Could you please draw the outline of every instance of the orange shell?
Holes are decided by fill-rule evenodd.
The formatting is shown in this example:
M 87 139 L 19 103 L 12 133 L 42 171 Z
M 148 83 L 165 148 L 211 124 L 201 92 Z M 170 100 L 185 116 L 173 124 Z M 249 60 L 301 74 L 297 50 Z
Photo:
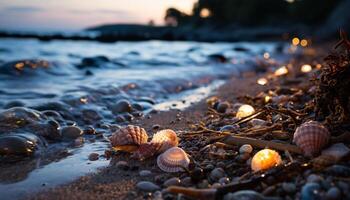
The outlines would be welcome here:
M 129 126 L 124 127 L 113 133 L 111 137 L 109 138 L 111 143 L 112 147 L 128 145 L 137 145 L 137 146 L 147 142 L 148 138 L 148 136 L 145 130 L 144 129 L 137 126 L 127 125 Z
M 184 171 L 184 168 L 188 168 L 190 161 L 185 151 L 178 147 L 172 147 L 157 157 L 157 164 L 160 169 L 166 172 L 170 172 L 171 173 L 175 172 Z
M 267 170 L 271 168 L 281 164 L 282 162 L 282 160 L 278 152 L 275 151 L 270 149 L 263 149 L 255 154 L 252 159 L 251 163 L 251 167 L 253 171 Z
M 303 124 L 297 128 L 294 134 L 293 138 L 293 142 L 295 142 L 298 147 L 302 149 L 304 155 L 308 157 L 312 157 L 318 155 L 324 146 L 325 147 L 328 143 L 330 138 L 330 134 L 327 128 L 324 127 L 321 123 L 314 121 L 310 121 Z

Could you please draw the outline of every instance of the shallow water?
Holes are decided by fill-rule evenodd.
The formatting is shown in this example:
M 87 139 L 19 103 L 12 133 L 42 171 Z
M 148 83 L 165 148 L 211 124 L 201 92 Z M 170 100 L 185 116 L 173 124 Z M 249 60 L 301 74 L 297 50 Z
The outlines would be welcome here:
M 0 105 L 3 109 L 18 106 L 29 107 L 40 110 L 53 110 L 60 111 L 64 119 L 74 121 L 83 129 L 86 125 L 100 126 L 100 124 L 116 124 L 115 117 L 126 113 L 114 113 L 115 103 L 121 99 L 125 99 L 142 107 L 139 111 L 147 114 L 155 110 L 182 109 L 206 97 L 226 79 L 243 71 L 254 69 L 255 59 L 261 59 L 264 52 L 274 53 L 281 44 L 271 43 L 214 43 L 149 41 L 145 42 L 120 42 L 112 44 L 106 44 L 94 42 L 60 41 L 41 42 L 36 40 L 0 39 Z M 37 159 L 24 176 L 15 180 L 0 180 L 0 191 L 7 199 L 18 198 L 29 192 L 33 192 L 70 181 L 89 172 L 93 172 L 99 167 L 108 165 L 108 161 L 103 158 L 92 162 L 87 158 L 90 153 L 95 152 L 102 154 L 108 146 L 108 142 L 98 138 L 95 142 L 90 142 L 88 136 L 83 136 L 87 141 L 80 147 L 73 147 L 68 143 L 59 143 L 60 147 L 65 149 L 70 153 L 52 162 L 39 162 L 44 158 Z M 83 113 L 95 111 L 91 118 L 85 119 Z M 110 134 L 110 129 L 101 131 L 106 136 Z M 27 62 L 32 59 L 40 59 L 41 63 L 33 62 Z M 218 54 L 227 58 L 227 62 L 223 62 Z M 86 57 L 95 57 L 91 60 L 82 61 Z M 235 47 L 245 48 L 237 52 Z M 47 103 L 59 103 L 64 109 L 57 105 Z M 49 143 L 50 148 L 56 144 Z M 67 124 L 60 122 L 61 127 Z M 95 119 L 95 114 L 101 117 Z M 103 56 L 96 60 L 96 56 Z

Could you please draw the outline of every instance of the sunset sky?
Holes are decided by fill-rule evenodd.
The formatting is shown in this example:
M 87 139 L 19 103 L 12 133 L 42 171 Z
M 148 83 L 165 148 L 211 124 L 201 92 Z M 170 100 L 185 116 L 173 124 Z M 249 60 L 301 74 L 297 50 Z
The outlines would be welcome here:
M 0 30 L 38 31 L 76 31 L 91 26 L 109 23 L 146 23 L 153 19 L 158 26 L 163 23 L 164 14 L 166 9 L 170 7 L 174 7 L 186 12 L 190 13 L 193 5 L 196 0 L 0 0 Z

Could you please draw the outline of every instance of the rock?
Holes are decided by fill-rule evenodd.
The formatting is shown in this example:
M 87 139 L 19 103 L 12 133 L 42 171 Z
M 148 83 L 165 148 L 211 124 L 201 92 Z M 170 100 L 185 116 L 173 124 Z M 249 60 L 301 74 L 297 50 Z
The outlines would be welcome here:
M 99 159 L 99 154 L 97 153 L 91 153 L 88 158 L 90 161 L 95 161 Z
M 192 185 L 192 182 L 191 177 L 186 177 L 182 179 L 181 178 L 181 182 L 183 186 L 187 187 Z
M 129 101 L 124 99 L 120 100 L 116 103 L 117 104 L 111 106 L 110 108 L 113 114 L 126 113 L 128 113 L 132 111 L 132 107 Z
M 109 62 L 109 59 L 107 57 L 103 56 L 96 56 L 94 57 L 89 57 L 83 58 L 80 65 L 78 65 L 79 68 L 92 67 L 98 67 L 103 64 Z
M 153 173 L 151 171 L 147 170 L 141 170 L 139 173 L 139 175 L 143 177 L 149 176 Z
M 207 171 L 211 171 L 215 168 L 214 165 L 210 164 L 209 164 L 205 166 L 205 170 Z
M 283 184 L 282 182 L 282 187 L 285 192 L 289 194 L 294 194 L 296 191 L 296 185 L 293 183 L 288 183 L 284 182 Z
M 227 102 L 220 102 L 217 106 L 216 110 L 221 113 L 225 113 L 226 111 L 230 106 L 231 105 Z
M 174 177 L 172 178 L 171 178 L 165 181 L 163 185 L 166 187 L 173 186 L 179 186 L 181 184 L 181 180 L 179 178 L 175 177 Z
M 267 125 L 267 121 L 259 119 L 253 119 L 251 120 L 247 123 L 251 126 L 255 127 L 256 125 L 256 127 L 261 126 Z
M 237 161 L 241 163 L 243 163 L 250 159 L 251 158 L 250 154 L 246 153 L 242 154 L 241 154 L 237 156 Z
M 203 180 L 199 183 L 198 183 L 197 187 L 200 189 L 202 189 L 209 188 L 210 184 L 209 184 L 208 180 Z
M 211 188 L 218 188 L 222 186 L 220 183 L 215 183 L 211 185 Z
M 336 200 L 341 199 L 341 191 L 336 187 L 332 187 L 330 188 L 329 188 L 326 194 L 326 199 L 329 200 Z
M 338 143 L 334 144 L 328 148 L 323 150 L 321 153 L 321 155 L 325 156 L 331 156 L 334 160 L 334 162 L 338 162 L 339 161 L 350 153 L 350 149 L 345 145 L 342 143 Z
M 116 167 L 122 170 L 128 170 L 130 167 L 126 161 L 119 161 L 116 163 Z
M 228 184 L 230 181 L 230 179 L 226 177 L 223 177 L 219 179 L 218 183 L 220 183 L 222 185 Z
M 307 178 L 307 182 L 310 182 L 308 183 L 313 182 L 320 182 L 324 179 L 320 176 L 315 174 L 310 174 Z
M 228 61 L 228 60 L 224 55 L 220 54 L 212 54 L 208 56 L 210 60 L 217 62 L 224 63 Z
M 222 132 L 237 132 L 239 129 L 240 128 L 239 125 L 226 125 L 220 128 L 221 133 Z
M 209 176 L 210 180 L 214 182 L 216 182 L 221 178 L 225 176 L 225 171 L 221 168 L 214 168 L 216 169 L 212 170 Z
M 75 139 L 81 136 L 82 136 L 83 132 L 79 127 L 73 126 L 66 126 L 61 129 L 61 134 L 63 138 Z
M 319 184 L 315 183 L 307 183 L 302 187 L 301 194 L 301 200 L 319 200 L 321 198 L 320 193 L 321 188 Z
M 117 115 L 115 119 L 116 122 L 118 123 L 122 123 L 126 121 L 126 120 L 123 115 Z
M 159 186 L 151 182 L 147 181 L 140 181 L 142 182 L 138 182 L 136 185 L 137 188 L 142 191 L 148 192 L 152 192 L 162 189 Z
M 95 123 L 101 120 L 102 118 L 102 116 L 96 111 L 92 109 L 85 109 L 81 111 L 81 117 L 84 122 L 91 123 Z
M 156 124 L 152 126 L 153 131 L 154 130 L 158 130 L 161 126 L 158 124 Z
M 233 193 L 229 193 L 224 196 L 223 200 L 260 200 L 269 199 L 271 198 L 266 198 L 261 194 L 252 190 L 243 190 Z
M 245 153 L 250 154 L 251 154 L 253 150 L 253 147 L 249 144 L 244 144 L 246 145 L 242 145 L 239 149 L 239 153 L 242 154 L 247 154 Z

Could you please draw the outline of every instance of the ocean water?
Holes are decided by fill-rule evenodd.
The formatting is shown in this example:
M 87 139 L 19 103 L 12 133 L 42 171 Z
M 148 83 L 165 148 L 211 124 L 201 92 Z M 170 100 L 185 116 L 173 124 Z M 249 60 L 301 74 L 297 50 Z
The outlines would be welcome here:
M 234 75 L 238 76 L 241 72 L 255 69 L 258 60 L 262 59 L 265 52 L 276 54 L 281 45 L 276 43 L 210 43 L 188 42 L 170 42 L 158 41 L 102 43 L 88 41 L 40 41 L 32 39 L 0 39 L 0 111 L 15 106 L 20 106 L 44 110 L 54 110 L 59 111 L 60 107 L 56 108 L 57 104 L 67 107 L 64 119 L 69 119 L 82 128 L 88 125 L 96 125 L 90 121 L 80 119 L 86 110 L 93 111 L 100 116 L 99 123 L 118 124 L 115 119 L 119 114 L 123 117 L 124 113 L 115 113 L 112 108 L 119 100 L 127 100 L 133 105 L 141 105 L 140 113 L 146 114 L 154 110 L 182 109 L 206 97 L 226 80 Z M 22 197 L 27 194 L 68 182 L 87 173 L 94 172 L 97 168 L 108 165 L 109 161 L 102 158 L 97 161 L 92 162 L 88 160 L 88 155 L 93 152 L 101 154 L 108 148 L 108 143 L 104 140 L 90 140 L 89 136 L 84 136 L 86 141 L 83 145 L 73 146 L 68 142 L 54 142 L 49 144 L 49 149 L 66 148 L 67 154 L 48 163 L 42 156 L 20 163 L 24 170 L 23 175 L 12 179 L 0 180 L 0 192 L 5 199 L 10 199 Z M 6 165 L 6 170 L 0 164 L 0 171 L 10 172 L 14 169 Z M 111 132 L 106 131 L 104 136 L 108 136 Z M 63 122 L 61 126 L 67 125 Z

